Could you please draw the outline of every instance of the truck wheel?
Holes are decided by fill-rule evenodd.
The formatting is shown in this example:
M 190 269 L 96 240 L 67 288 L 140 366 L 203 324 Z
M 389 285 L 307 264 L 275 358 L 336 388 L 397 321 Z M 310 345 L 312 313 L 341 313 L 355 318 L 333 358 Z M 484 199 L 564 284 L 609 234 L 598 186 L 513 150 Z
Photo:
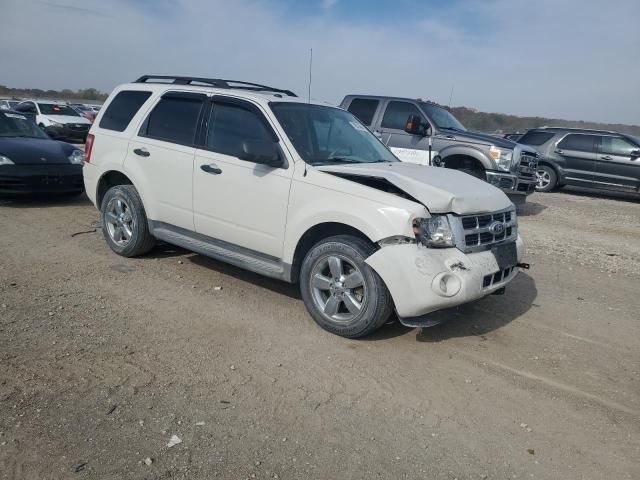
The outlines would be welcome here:
M 556 187 L 557 183 L 557 175 L 554 169 L 547 165 L 539 165 L 536 172 L 536 185 L 535 190 L 539 192 L 547 192 L 552 191 Z
M 393 306 L 390 294 L 381 278 L 364 260 L 375 251 L 374 246 L 359 238 L 348 235 L 337 235 L 323 240 L 310 249 L 303 261 L 300 274 L 300 282 L 301 294 L 306 307 L 316 323 L 329 332 L 348 338 L 356 338 L 364 336 L 378 329 L 389 319 Z
M 146 214 L 140 196 L 133 185 L 117 185 L 109 189 L 102 200 L 101 209 L 101 219 L 103 235 L 112 250 L 119 255 L 127 257 L 132 257 L 144 254 L 151 250 L 155 244 L 155 238 L 150 234 Z

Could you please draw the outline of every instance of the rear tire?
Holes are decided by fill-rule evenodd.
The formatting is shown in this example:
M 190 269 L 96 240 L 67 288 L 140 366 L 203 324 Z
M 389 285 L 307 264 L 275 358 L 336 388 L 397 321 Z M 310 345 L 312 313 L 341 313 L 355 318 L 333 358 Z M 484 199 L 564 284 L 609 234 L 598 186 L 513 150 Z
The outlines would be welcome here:
M 535 190 L 538 192 L 549 192 L 556 188 L 558 179 L 555 170 L 551 167 L 547 165 L 538 165 L 536 172 L 536 185 Z
M 348 235 L 338 235 L 323 240 L 312 247 L 303 260 L 300 275 L 300 284 L 301 294 L 306 307 L 315 322 L 324 329 L 332 333 L 348 338 L 358 338 L 370 334 L 382 326 L 390 317 L 393 307 L 392 297 L 382 279 L 365 261 L 375 250 L 374 246 L 360 238 Z
M 110 248 L 119 255 L 126 257 L 132 257 L 145 254 L 151 250 L 155 244 L 156 240 L 150 233 L 146 213 L 141 198 L 133 185 L 117 185 L 109 189 L 104 196 L 101 205 L 101 221 L 103 234 Z

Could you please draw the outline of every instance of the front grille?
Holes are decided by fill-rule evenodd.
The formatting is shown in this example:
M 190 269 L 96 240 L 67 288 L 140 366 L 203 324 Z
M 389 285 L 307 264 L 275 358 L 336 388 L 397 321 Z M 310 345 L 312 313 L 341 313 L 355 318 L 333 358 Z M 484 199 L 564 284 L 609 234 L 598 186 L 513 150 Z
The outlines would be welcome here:
M 489 214 L 467 215 L 459 217 L 462 230 L 461 238 L 464 239 L 464 244 L 458 246 L 463 250 L 467 251 L 485 249 L 497 243 L 515 239 L 517 235 L 517 229 L 516 214 L 514 208 Z
M 520 161 L 518 167 L 518 177 L 525 179 L 534 179 L 536 171 L 538 162 L 538 159 L 536 155 L 531 153 L 526 152 L 522 152 L 520 157 Z

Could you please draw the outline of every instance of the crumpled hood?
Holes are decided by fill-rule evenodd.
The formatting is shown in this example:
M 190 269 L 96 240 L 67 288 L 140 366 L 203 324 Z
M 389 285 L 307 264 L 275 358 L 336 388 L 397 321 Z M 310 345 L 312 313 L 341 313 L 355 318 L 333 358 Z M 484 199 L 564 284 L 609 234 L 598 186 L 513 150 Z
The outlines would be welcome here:
M 430 167 L 400 162 L 369 163 L 346 165 L 332 165 L 315 167 L 319 170 L 330 173 L 379 178 L 383 178 L 420 202 L 432 213 L 451 213 L 462 214 L 490 212 L 511 207 L 512 203 L 506 195 L 499 189 L 466 173 L 440 167 Z

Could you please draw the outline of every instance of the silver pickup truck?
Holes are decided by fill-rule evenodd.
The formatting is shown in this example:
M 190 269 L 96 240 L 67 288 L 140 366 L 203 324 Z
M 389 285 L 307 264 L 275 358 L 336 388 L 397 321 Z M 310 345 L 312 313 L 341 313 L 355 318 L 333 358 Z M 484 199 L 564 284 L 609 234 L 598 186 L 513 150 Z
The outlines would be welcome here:
M 503 190 L 515 204 L 525 203 L 526 196 L 535 191 L 536 179 L 535 175 L 538 159 L 534 149 L 506 139 L 467 130 L 448 110 L 437 104 L 416 99 L 365 95 L 347 95 L 340 106 L 353 114 L 380 138 L 401 161 L 413 163 L 440 166 L 460 170 L 482 179 Z

